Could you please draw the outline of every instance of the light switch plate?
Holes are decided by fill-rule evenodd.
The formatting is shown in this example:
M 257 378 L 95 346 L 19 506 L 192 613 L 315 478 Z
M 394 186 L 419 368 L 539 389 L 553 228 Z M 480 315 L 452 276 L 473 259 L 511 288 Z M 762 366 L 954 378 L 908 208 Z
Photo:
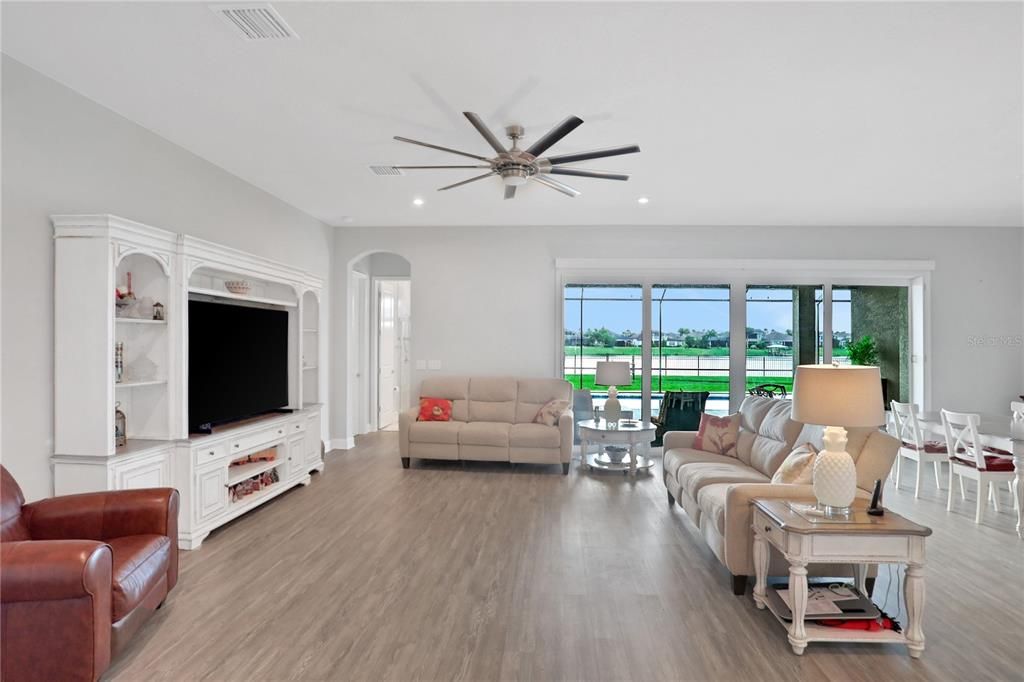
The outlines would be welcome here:
M 426 370 L 427 368 L 427 364 L 426 360 L 417 360 L 415 364 L 416 364 L 416 369 L 419 370 Z
M 441 360 L 428 360 L 428 370 L 441 370 Z

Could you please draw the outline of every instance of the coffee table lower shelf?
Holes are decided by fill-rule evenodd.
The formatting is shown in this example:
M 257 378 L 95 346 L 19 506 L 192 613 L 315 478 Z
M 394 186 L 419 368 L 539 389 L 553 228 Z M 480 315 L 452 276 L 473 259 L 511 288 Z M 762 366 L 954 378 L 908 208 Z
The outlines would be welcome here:
M 901 633 L 890 630 L 873 631 L 857 630 L 850 630 L 826 626 L 818 624 L 813 621 L 805 620 L 804 627 L 806 635 L 805 642 L 883 643 L 906 644 L 908 639 Z M 763 603 L 780 624 L 790 633 L 791 621 L 787 620 L 778 609 L 774 599 L 768 597 Z M 763 608 L 759 603 L 758 607 Z

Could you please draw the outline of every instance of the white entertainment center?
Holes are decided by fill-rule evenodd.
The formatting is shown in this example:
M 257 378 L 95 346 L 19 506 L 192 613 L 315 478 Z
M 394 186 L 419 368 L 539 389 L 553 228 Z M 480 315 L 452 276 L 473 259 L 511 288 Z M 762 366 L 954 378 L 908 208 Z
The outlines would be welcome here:
M 179 547 L 196 550 L 212 530 L 295 486 L 311 483 L 310 472 L 324 470 L 321 443 L 324 439 L 322 413 L 326 348 L 321 339 L 322 281 L 310 273 L 217 244 L 109 215 L 53 215 L 55 242 L 55 339 L 54 494 L 151 487 L 175 487 L 180 491 Z M 188 433 L 188 303 L 191 298 L 288 312 L 288 410 L 216 428 L 210 435 Z M 115 288 L 125 288 L 130 272 L 133 309 L 116 306 Z M 125 416 L 125 444 L 115 444 L 115 413 L 119 409 Z M 250 288 L 242 293 L 230 292 L 224 283 L 244 280 Z M 115 371 L 115 351 L 119 346 L 122 358 L 119 371 Z

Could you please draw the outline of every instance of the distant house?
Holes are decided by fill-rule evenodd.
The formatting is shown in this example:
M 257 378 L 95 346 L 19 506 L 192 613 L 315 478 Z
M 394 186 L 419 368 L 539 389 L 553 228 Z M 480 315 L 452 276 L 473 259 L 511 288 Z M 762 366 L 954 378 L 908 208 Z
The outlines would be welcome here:
M 674 332 L 665 332 L 660 334 L 660 345 L 663 347 L 682 347 L 684 344 L 682 336 Z M 654 342 L 657 343 L 657 336 Z
M 618 335 L 615 345 L 619 347 L 642 347 L 642 338 L 641 334 L 632 332 L 627 330 Z
M 579 332 L 570 330 L 565 330 L 564 335 L 564 345 L 569 346 L 576 346 L 580 345 L 582 338 Z
M 728 332 L 715 332 L 714 334 L 708 337 L 708 347 L 712 348 L 719 347 L 729 347 L 730 343 L 730 337 Z
M 773 330 L 764 335 L 763 339 L 769 346 L 776 345 L 791 348 L 793 347 L 793 335 Z

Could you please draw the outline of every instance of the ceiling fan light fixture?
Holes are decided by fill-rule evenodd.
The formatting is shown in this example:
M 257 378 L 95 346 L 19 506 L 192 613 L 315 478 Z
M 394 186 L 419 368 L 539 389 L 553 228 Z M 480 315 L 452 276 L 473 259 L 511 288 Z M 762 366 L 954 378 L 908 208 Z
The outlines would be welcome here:
M 502 174 L 502 179 L 505 186 L 520 186 L 526 184 L 528 180 L 528 174 L 524 171 L 509 171 Z

